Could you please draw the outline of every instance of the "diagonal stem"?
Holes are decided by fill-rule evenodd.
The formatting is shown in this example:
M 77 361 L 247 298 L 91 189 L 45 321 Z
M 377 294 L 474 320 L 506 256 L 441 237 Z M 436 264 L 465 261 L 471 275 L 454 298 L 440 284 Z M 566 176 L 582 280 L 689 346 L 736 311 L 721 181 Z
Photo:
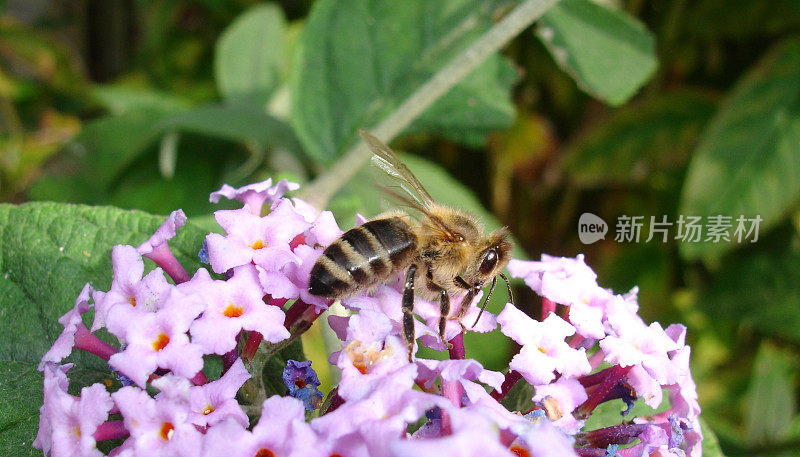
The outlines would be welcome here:
M 500 49 L 540 17 L 559 0 L 526 0 L 510 12 L 471 45 L 442 68 L 431 78 L 408 97 L 386 118 L 369 130 L 378 138 L 387 144 L 407 127 L 429 107 L 477 67 L 492 54 Z M 318 209 L 326 207 L 328 202 L 341 186 L 348 182 L 370 157 L 370 152 L 365 142 L 359 141 L 344 154 L 330 169 L 304 188 L 301 197 Z

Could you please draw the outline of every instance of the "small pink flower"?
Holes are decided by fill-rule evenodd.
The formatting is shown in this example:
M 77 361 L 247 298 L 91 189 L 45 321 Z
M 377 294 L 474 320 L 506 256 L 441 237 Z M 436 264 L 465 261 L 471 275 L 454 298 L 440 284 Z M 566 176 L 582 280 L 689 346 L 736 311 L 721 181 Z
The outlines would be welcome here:
M 56 363 L 60 362 L 70 354 L 73 348 L 85 350 L 106 360 L 118 350 L 90 333 L 83 323 L 82 315 L 92 308 L 88 301 L 93 291 L 90 285 L 86 284 L 80 294 L 73 309 L 64 314 L 58 321 L 65 327 L 63 331 L 42 359 L 38 367 L 40 371 L 44 369 L 45 364 L 51 362 Z
M 549 384 L 555 377 L 555 371 L 565 376 L 578 376 L 591 371 L 584 349 L 573 349 L 565 342 L 565 338 L 575 333 L 574 327 L 556 315 L 551 313 L 543 322 L 534 320 L 509 303 L 498 317 L 502 332 L 522 345 L 522 350 L 511 360 L 510 369 L 517 371 L 530 383 L 536 385 Z
M 209 201 L 213 203 L 218 203 L 221 197 L 238 200 L 244 203 L 252 212 L 255 216 L 260 216 L 262 207 L 265 203 L 269 208 L 275 202 L 282 198 L 285 193 L 300 188 L 297 183 L 290 182 L 284 179 L 273 186 L 271 177 L 265 181 L 258 183 L 247 185 L 237 189 L 225 184 L 223 185 L 221 189 L 210 194 Z
M 144 271 L 144 263 L 139 253 L 132 246 L 118 245 L 112 249 L 112 262 L 114 275 L 111 288 L 107 293 L 94 291 L 93 298 L 95 305 L 95 317 L 91 330 L 94 332 L 105 325 L 112 334 L 118 335 L 124 333 L 124 329 L 113 325 L 109 326 L 106 321 L 111 308 L 122 307 L 150 312 L 155 311 L 161 307 L 172 286 L 167 281 L 161 269 L 157 268 L 143 277 Z
M 210 262 L 215 272 L 222 273 L 234 267 L 247 264 L 252 262 L 268 271 L 275 271 L 292 262 L 298 262 L 298 258 L 292 251 L 290 243 L 296 236 L 302 234 L 310 225 L 294 208 L 290 200 L 279 201 L 268 215 L 261 217 L 252 214 L 247 206 L 238 210 L 220 210 L 215 212 L 215 217 L 220 226 L 227 232 L 225 236 L 214 233 L 208 235 L 206 240 Z
M 163 398 L 158 401 L 152 398 L 144 390 L 129 386 L 121 388 L 111 395 L 123 418 L 125 426 L 130 433 L 130 437 L 123 446 L 128 446 L 134 451 L 135 455 L 164 455 L 194 457 L 200 454 L 203 443 L 203 436 L 188 419 L 189 413 L 188 406 L 183 403 Z
M 250 431 L 244 426 L 231 419 L 226 420 L 210 428 L 206 436 L 202 457 L 251 457 L 255 456 L 296 457 L 329 457 L 325 447 L 305 421 L 305 410 L 301 401 L 294 398 L 273 396 L 263 402 L 261 416 L 257 425 Z
M 189 397 L 190 407 L 189 420 L 197 426 L 212 426 L 230 417 L 246 428 L 250 424 L 247 417 L 236 399 L 236 394 L 243 384 L 251 377 L 240 358 L 237 360 L 219 380 L 200 386 L 193 386 L 189 388 Z
M 168 245 L 168 241 L 176 236 L 177 229 L 186 224 L 186 217 L 183 211 L 179 210 L 173 211 L 157 230 L 151 238 L 137 247 L 137 253 L 152 260 L 160 267 L 170 275 L 176 283 L 181 283 L 189 279 L 188 274 L 175 257 Z
M 199 372 L 203 365 L 203 350 L 200 345 L 190 342 L 187 333 L 191 324 L 198 315 L 203 312 L 204 306 L 195 298 L 172 289 L 169 299 L 169 303 L 157 312 L 143 313 L 124 309 L 110 316 L 114 323 L 122 326 L 125 322 L 124 333 L 120 336 L 125 339 L 127 345 L 123 351 L 110 357 L 109 364 L 140 386 L 144 387 L 148 377 L 158 368 L 168 369 L 180 376 L 191 378 Z
M 275 343 L 290 337 L 289 333 L 283 326 L 285 317 L 284 313 L 279 307 L 267 305 L 263 300 L 264 292 L 259 283 L 254 265 L 244 265 L 233 269 L 234 275 L 226 281 L 212 280 L 206 270 L 200 269 L 193 279 L 179 286 L 185 293 L 191 293 L 205 304 L 205 311 L 202 316 L 191 324 L 190 332 L 194 343 L 201 345 L 205 353 L 225 354 L 236 347 L 238 334 L 243 330 L 258 331 L 268 342 Z
M 39 431 L 33 445 L 47 455 L 55 457 L 89 456 L 98 457 L 103 455 L 96 447 L 96 442 L 93 436 L 98 427 L 106 421 L 113 406 L 113 401 L 103 385 L 97 384 L 82 388 L 80 397 L 75 397 L 67 393 L 67 380 L 65 373 L 72 365 L 62 366 L 47 362 L 44 366 L 44 403 L 40 410 L 40 420 Z

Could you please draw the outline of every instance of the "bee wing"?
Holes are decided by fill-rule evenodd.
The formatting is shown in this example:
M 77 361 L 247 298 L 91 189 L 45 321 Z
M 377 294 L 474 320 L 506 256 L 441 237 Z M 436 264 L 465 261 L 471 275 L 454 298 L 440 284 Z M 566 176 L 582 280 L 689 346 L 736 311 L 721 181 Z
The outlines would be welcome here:
M 381 171 L 383 175 L 389 178 L 392 184 L 387 186 L 379 186 L 382 190 L 399 203 L 417 210 L 426 215 L 442 233 L 443 236 L 449 239 L 457 238 L 457 232 L 447 225 L 441 219 L 430 212 L 431 207 L 435 205 L 434 200 L 416 177 L 390 148 L 372 134 L 363 130 L 358 131 L 373 153 L 372 164 Z
M 373 154 L 372 159 L 372 164 L 379 169 L 394 182 L 394 187 L 398 187 L 424 210 L 428 209 L 434 204 L 434 200 L 420 182 L 392 150 L 377 138 L 368 132 L 359 129 L 359 133 L 369 147 Z M 399 193 L 389 190 L 389 193 L 396 197 Z M 408 203 L 408 199 L 401 199 L 404 203 Z

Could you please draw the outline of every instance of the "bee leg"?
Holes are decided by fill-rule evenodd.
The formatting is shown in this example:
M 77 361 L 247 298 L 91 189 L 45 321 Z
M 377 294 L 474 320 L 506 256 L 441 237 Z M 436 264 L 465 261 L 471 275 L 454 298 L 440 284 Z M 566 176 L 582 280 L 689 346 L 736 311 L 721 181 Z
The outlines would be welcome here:
M 414 304 L 414 277 L 418 266 L 412 264 L 407 271 L 404 284 L 402 299 L 403 323 L 403 329 L 408 351 L 408 356 L 409 362 L 413 362 L 413 350 L 415 338 L 413 310 Z
M 463 324 L 462 320 L 465 316 L 468 311 L 471 304 L 480 289 L 476 288 L 470 288 L 462 300 L 458 315 L 457 316 L 457 322 L 462 326 L 462 331 L 466 331 L 467 327 Z
M 440 291 L 440 318 L 438 328 L 440 337 L 449 349 L 453 347 L 445 338 L 445 333 L 446 323 L 450 310 L 450 303 L 449 296 L 446 290 L 443 287 Z
M 429 290 L 439 293 L 440 299 L 440 316 L 438 328 L 440 337 L 442 341 L 449 349 L 451 345 L 445 338 L 445 334 L 446 322 L 450 312 L 450 302 L 449 295 L 446 289 L 437 284 L 430 279 L 428 279 L 426 285 Z

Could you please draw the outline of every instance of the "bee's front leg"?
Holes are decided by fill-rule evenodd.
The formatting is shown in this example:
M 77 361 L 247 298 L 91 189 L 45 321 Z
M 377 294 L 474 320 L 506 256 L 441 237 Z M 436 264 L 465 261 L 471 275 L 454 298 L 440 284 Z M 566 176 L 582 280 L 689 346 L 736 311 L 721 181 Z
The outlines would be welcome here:
M 477 295 L 480 289 L 476 288 L 469 288 L 467 292 L 462 300 L 458 314 L 456 318 L 458 323 L 462 326 L 462 331 L 466 332 L 467 328 L 462 321 L 468 311 L 471 304 L 474 299 Z
M 415 339 L 415 330 L 413 313 L 414 303 L 414 278 L 417 270 L 417 266 L 413 264 L 409 267 L 406 275 L 403 290 L 402 300 L 403 324 L 404 335 L 408 350 L 408 356 L 409 362 L 413 362 L 413 351 Z
M 428 289 L 439 294 L 440 300 L 440 317 L 438 327 L 440 338 L 449 350 L 453 346 L 445 338 L 445 332 L 446 324 L 450 311 L 450 302 L 449 295 L 446 289 L 432 281 L 431 279 L 428 279 L 426 285 Z M 428 278 L 432 277 L 429 273 Z

